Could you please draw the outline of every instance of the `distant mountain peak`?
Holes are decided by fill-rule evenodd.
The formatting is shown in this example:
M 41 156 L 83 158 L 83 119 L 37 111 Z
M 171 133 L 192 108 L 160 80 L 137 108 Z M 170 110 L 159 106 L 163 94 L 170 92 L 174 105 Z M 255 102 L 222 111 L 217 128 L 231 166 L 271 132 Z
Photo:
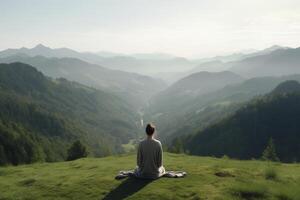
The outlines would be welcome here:
M 290 47 L 286 47 L 278 45 L 274 45 L 270 47 L 264 49 L 263 51 L 268 52 L 270 52 L 282 49 L 287 49 Z
M 271 45 L 273 46 L 269 47 L 269 49 L 273 49 L 284 48 L 282 46 L 278 45 Z
M 36 45 L 33 49 L 50 49 L 50 48 L 40 43 L 41 44 Z

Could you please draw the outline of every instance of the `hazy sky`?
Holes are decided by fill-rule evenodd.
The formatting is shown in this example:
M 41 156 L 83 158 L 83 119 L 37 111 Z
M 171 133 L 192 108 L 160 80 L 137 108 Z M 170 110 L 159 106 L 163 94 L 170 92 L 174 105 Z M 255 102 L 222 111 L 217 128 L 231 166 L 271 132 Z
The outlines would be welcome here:
M 152 52 L 164 52 L 189 57 L 196 56 L 203 57 L 230 53 L 250 49 L 261 49 L 275 44 L 296 47 L 300 46 L 300 0 L 295 0 L 0 0 L 0 49 L 25 47 L 31 47 L 39 43 L 52 47 L 67 47 L 82 51 L 110 51 L 123 53 Z

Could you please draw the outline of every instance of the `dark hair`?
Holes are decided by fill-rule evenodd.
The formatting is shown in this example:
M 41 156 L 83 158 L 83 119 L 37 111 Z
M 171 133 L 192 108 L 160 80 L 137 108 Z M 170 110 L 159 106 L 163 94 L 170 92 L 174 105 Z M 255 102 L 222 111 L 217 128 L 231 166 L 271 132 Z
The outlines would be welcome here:
M 150 136 L 154 134 L 155 130 L 155 126 L 152 124 L 147 124 L 146 129 L 146 134 Z

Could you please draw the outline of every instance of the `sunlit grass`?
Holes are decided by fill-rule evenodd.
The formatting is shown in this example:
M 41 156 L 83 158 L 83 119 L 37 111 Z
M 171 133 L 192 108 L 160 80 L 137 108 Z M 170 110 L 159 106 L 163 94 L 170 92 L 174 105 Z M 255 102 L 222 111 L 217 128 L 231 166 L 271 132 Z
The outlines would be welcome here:
M 278 177 L 278 173 L 274 167 L 268 167 L 267 169 L 266 167 L 264 174 L 266 179 L 269 180 L 276 180 L 280 177 Z
M 188 174 L 187 178 L 179 179 L 172 179 L 164 178 L 148 183 L 141 181 L 130 181 L 124 180 L 118 181 L 113 178 L 120 170 L 127 170 L 135 167 L 135 155 L 131 154 L 101 158 L 86 158 L 70 162 L 48 163 L 39 163 L 14 167 L 0 167 L 0 200 L 27 199 L 102 199 L 104 198 L 109 199 L 116 196 L 128 199 L 199 199 L 229 200 L 236 199 L 254 199 L 299 200 L 300 176 L 300 164 L 285 164 L 277 163 L 271 164 L 267 162 L 257 161 L 241 161 L 229 159 L 222 159 L 207 157 L 190 156 L 182 154 L 172 154 L 166 153 L 164 157 L 165 166 L 167 170 L 185 170 Z M 275 181 L 271 179 L 266 179 L 266 170 L 271 167 L 276 169 L 276 173 L 279 178 Z

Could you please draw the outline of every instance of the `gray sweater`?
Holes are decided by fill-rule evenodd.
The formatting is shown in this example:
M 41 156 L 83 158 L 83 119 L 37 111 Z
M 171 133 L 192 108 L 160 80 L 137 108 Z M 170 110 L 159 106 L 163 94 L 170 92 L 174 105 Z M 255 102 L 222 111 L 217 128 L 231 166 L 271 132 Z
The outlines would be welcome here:
M 165 170 L 163 166 L 163 152 L 161 142 L 155 139 L 151 139 L 147 138 L 140 142 L 138 147 L 137 158 L 137 163 L 138 167 L 136 173 L 137 171 L 138 176 L 145 178 L 157 178 L 161 176 L 165 173 Z

